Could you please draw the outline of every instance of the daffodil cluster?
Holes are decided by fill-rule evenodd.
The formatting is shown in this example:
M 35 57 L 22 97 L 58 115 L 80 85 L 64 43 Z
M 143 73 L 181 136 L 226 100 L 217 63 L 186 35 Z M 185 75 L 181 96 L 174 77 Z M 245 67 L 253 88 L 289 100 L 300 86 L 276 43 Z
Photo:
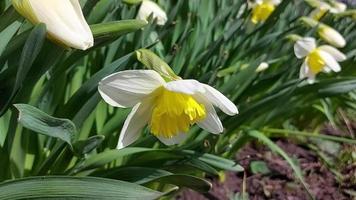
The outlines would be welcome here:
M 238 114 L 238 110 L 235 104 L 217 90 L 206 84 L 191 79 L 185 80 L 174 74 L 167 64 L 153 63 L 153 67 L 148 70 L 128 70 L 115 73 L 108 76 L 101 80 L 98 86 L 98 90 L 104 101 L 112 106 L 124 108 L 133 107 L 122 128 L 117 147 L 121 149 L 129 145 L 138 139 L 143 129 L 147 126 L 150 133 L 166 145 L 178 144 L 187 137 L 190 127 L 195 124 L 207 131 L 214 134 L 223 133 L 223 126 L 214 108 L 218 108 L 229 116 Z M 311 28 L 315 28 L 319 37 L 330 45 L 317 45 L 317 39 L 310 37 L 299 37 L 294 43 L 294 52 L 297 58 L 304 60 L 300 70 L 300 78 L 307 78 L 310 83 L 314 82 L 316 75 L 321 72 L 338 72 L 342 69 L 338 63 L 344 61 L 347 57 L 336 48 L 343 48 L 346 44 L 344 37 L 332 27 L 322 22 L 323 17 L 329 12 L 333 14 L 346 11 L 346 5 L 336 1 L 306 0 L 314 9 L 309 16 L 299 19 Z M 47 30 L 47 38 L 64 47 L 85 50 L 95 45 L 92 32 L 84 17 L 78 0 L 12 0 L 13 6 L 19 13 L 33 24 L 45 23 Z M 272 14 L 282 0 L 256 0 L 250 3 L 251 13 L 251 23 L 256 24 L 265 22 Z M 136 18 L 146 20 L 151 17 L 156 21 L 157 25 L 165 25 L 168 19 L 164 10 L 156 3 L 150 0 L 142 0 Z M 262 62 L 255 71 L 262 72 L 269 67 L 268 62 Z
M 338 62 L 342 62 L 346 59 L 345 55 L 336 48 L 343 48 L 346 44 L 344 37 L 336 30 L 320 21 L 324 15 L 329 12 L 332 14 L 343 12 L 346 10 L 346 5 L 337 1 L 327 1 L 329 2 L 318 0 L 305 0 L 315 9 L 310 13 L 310 17 L 302 17 L 300 21 L 310 27 L 316 29 L 316 32 L 321 39 L 330 45 L 323 45 L 317 46 L 317 42 L 315 38 L 307 37 L 298 38 L 295 43 L 294 48 L 294 52 L 297 58 L 304 60 L 300 70 L 300 78 L 307 78 L 309 83 L 313 83 L 317 74 L 321 72 L 339 72 L 341 68 Z

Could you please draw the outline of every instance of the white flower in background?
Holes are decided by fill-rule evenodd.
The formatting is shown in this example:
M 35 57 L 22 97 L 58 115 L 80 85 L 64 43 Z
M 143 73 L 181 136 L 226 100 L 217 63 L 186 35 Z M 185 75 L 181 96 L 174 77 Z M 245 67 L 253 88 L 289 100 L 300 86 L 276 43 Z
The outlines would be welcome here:
M 333 47 L 328 45 L 324 45 L 317 47 L 315 39 L 310 37 L 307 37 L 300 39 L 295 43 L 294 47 L 294 51 L 297 58 L 305 58 L 304 62 L 301 67 L 300 72 L 300 78 L 308 78 L 309 82 L 313 84 L 316 74 L 322 72 L 331 72 L 329 71 L 340 72 L 341 68 L 338 62 L 344 61 L 347 57 L 341 52 Z
M 230 116 L 238 114 L 237 108 L 233 103 L 217 90 L 208 85 L 199 82 L 195 80 L 174 80 L 167 83 L 156 71 L 150 70 L 128 70 L 113 74 L 103 79 L 99 84 L 98 89 L 103 99 L 109 104 L 116 107 L 133 107 L 124 124 L 120 135 L 117 148 L 120 149 L 134 142 L 139 136 L 143 128 L 148 123 L 151 133 L 155 136 L 162 142 L 167 145 L 177 144 L 184 140 L 191 125 L 196 124 L 207 131 L 216 134 L 223 132 L 223 126 L 213 106 L 217 107 Z
M 309 2 L 315 8 L 311 13 L 310 15 L 313 19 L 318 20 L 328 12 L 335 14 L 343 12 L 347 9 L 347 5 L 341 2 L 335 1 L 330 1 L 329 3 L 322 1 L 317 0 L 313 0 Z
M 259 63 L 261 64 L 257 67 L 256 72 L 261 72 L 269 68 L 269 64 L 265 62 L 261 62 L 263 63 Z
M 158 5 L 154 2 L 149 0 L 143 0 L 141 4 L 140 8 L 138 12 L 137 18 L 143 20 L 147 20 L 147 19 L 152 13 L 153 18 L 157 20 L 157 24 L 160 25 L 164 25 L 167 21 L 167 15 L 163 9 Z
M 318 33 L 321 38 L 328 43 L 336 47 L 341 48 L 345 46 L 346 44 L 346 42 L 344 38 L 339 32 L 332 28 L 326 25 L 322 24 L 321 23 L 318 27 Z
M 277 6 L 281 3 L 281 0 L 257 0 L 251 5 L 252 9 L 252 15 L 251 19 L 252 23 L 257 24 L 257 23 L 266 21 L 271 14 L 272 14 L 276 7 Z
M 92 33 L 84 17 L 78 0 L 12 0 L 13 5 L 18 12 L 34 24 L 42 23 L 46 24 L 48 36 L 51 40 L 64 46 L 84 50 L 89 48 L 93 46 L 94 41 Z

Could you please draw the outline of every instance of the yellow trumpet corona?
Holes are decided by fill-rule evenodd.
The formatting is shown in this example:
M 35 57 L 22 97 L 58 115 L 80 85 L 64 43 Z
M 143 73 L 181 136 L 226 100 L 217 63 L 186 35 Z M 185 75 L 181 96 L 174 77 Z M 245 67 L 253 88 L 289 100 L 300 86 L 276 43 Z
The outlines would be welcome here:
M 276 6 L 281 2 L 278 0 L 259 0 L 254 4 L 252 6 L 252 15 L 251 19 L 252 23 L 257 24 L 257 23 L 266 21 L 276 8 Z

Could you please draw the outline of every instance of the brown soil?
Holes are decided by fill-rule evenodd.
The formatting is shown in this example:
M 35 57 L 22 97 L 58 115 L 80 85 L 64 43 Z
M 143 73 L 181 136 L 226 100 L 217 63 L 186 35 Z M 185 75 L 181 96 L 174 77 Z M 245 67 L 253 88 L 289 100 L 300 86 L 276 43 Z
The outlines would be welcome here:
M 297 144 L 294 140 L 279 139 L 274 141 L 293 158 L 297 160 L 303 172 L 304 178 L 316 200 L 347 200 L 356 199 L 355 197 L 350 196 L 350 191 L 355 193 L 356 183 L 356 163 L 350 163 L 350 159 L 342 160 L 342 155 L 346 152 L 356 151 L 355 145 L 350 145 L 344 144 L 335 147 L 340 147 L 338 151 L 327 151 L 327 153 L 310 149 L 309 143 L 317 144 L 311 141 Z M 252 142 L 239 151 L 235 158 L 246 170 L 246 191 L 250 200 L 263 200 L 267 199 L 282 200 L 302 200 L 309 199 L 307 193 L 294 177 L 293 171 L 286 161 L 279 156 L 271 152 L 268 148 L 261 144 L 256 142 Z M 210 177 L 214 188 L 208 193 L 204 194 L 200 194 L 191 190 L 185 190 L 177 196 L 177 199 L 184 200 L 200 200 L 213 199 L 222 200 L 229 199 L 238 200 L 237 195 L 241 190 L 244 173 L 238 173 L 226 172 L 224 181 L 220 181 L 217 177 Z M 264 161 L 271 172 L 264 174 L 252 173 L 250 166 L 251 161 Z M 330 126 L 326 126 L 323 134 L 351 136 L 348 133 L 334 129 Z M 334 166 L 330 168 L 320 156 L 316 153 L 321 152 L 329 158 L 331 158 L 331 162 Z M 333 148 L 333 146 L 326 146 L 326 148 Z M 324 146 L 319 146 L 321 150 Z M 356 129 L 356 125 L 352 128 Z

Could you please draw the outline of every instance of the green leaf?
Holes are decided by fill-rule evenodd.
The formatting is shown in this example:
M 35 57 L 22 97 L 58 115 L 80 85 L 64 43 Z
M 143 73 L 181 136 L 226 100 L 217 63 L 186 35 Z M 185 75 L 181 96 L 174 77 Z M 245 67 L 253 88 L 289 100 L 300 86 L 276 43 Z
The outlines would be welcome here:
M 69 200 L 82 199 L 90 199 L 95 200 L 100 199 L 104 200 L 119 199 L 156 199 L 162 196 L 164 194 L 133 183 L 109 179 L 89 177 L 50 176 L 48 177 L 43 177 L 33 177 L 22 179 L 18 179 L 0 184 L 0 199 L 5 200 L 28 199 L 65 199 Z
M 250 164 L 250 166 L 252 173 L 257 174 L 266 174 L 270 173 L 270 171 L 267 165 L 264 161 L 252 161 Z
M 195 176 L 178 174 L 171 174 L 173 175 L 169 175 L 161 177 L 155 180 L 152 181 L 161 183 L 172 184 L 181 187 L 186 187 L 195 190 L 199 192 L 205 193 L 209 191 L 212 187 L 212 184 L 209 182 L 201 178 Z
M 75 125 L 70 120 L 66 119 L 55 118 L 32 106 L 24 104 L 16 104 L 14 105 L 19 111 L 19 116 L 18 120 L 21 125 L 29 129 L 44 135 L 57 138 L 62 140 L 72 146 L 72 141 L 74 137 L 77 132 Z
M 134 154 L 143 153 L 154 153 L 155 156 L 151 157 L 147 156 L 142 156 L 146 159 L 148 159 L 144 161 L 148 163 L 150 158 L 154 159 L 154 157 L 158 157 L 159 153 L 163 153 L 162 156 L 169 158 L 192 158 L 197 159 L 219 169 L 221 169 L 239 172 L 245 170 L 239 165 L 231 160 L 210 154 L 205 153 L 201 153 L 189 150 L 178 151 L 166 149 L 157 149 L 145 148 L 133 147 L 129 147 L 119 150 L 111 150 L 89 157 L 79 169 L 90 169 L 102 166 L 122 157 Z
M 129 4 L 134 5 L 139 4 L 144 0 L 123 0 L 123 2 Z
M 180 174 L 174 174 L 170 172 L 160 169 L 151 168 L 143 167 L 126 167 L 120 168 L 110 170 L 104 170 L 101 172 L 96 172 L 90 175 L 112 178 L 132 182 L 139 184 L 146 184 L 150 182 L 156 182 L 175 185 L 181 187 L 185 187 L 193 189 L 200 192 L 206 192 L 210 190 L 212 186 L 209 182 L 201 178 L 195 176 Z
M 220 169 L 238 172 L 244 171 L 244 168 L 240 165 L 231 160 L 225 158 L 210 154 L 205 153 L 201 154 L 201 153 L 189 150 L 183 150 L 182 152 L 197 159 L 206 163 L 212 166 Z
M 85 160 L 84 164 L 81 167 L 80 165 L 80 169 L 90 169 L 98 167 L 100 167 L 113 161 L 119 158 L 121 158 L 125 156 L 137 153 L 145 152 L 150 151 L 158 151 L 154 149 L 144 148 L 138 148 L 132 147 L 134 148 L 126 148 L 119 150 L 110 150 L 103 152 L 99 154 L 94 155 Z
M 105 136 L 99 135 L 95 135 L 85 140 L 81 140 L 77 141 L 73 144 L 74 151 L 79 155 L 84 155 L 91 152 L 92 151 L 101 145 L 101 144 L 105 138 Z
M 125 181 L 132 182 L 139 184 L 143 184 L 157 179 L 165 176 L 172 175 L 172 173 L 161 169 L 152 168 L 144 167 L 119 167 L 121 168 L 107 169 L 100 171 L 95 172 L 91 175 L 121 180 Z
M 2 31 L 8 26 L 15 21 L 20 18 L 20 16 L 15 9 L 11 6 L 0 16 L 0 32 Z

